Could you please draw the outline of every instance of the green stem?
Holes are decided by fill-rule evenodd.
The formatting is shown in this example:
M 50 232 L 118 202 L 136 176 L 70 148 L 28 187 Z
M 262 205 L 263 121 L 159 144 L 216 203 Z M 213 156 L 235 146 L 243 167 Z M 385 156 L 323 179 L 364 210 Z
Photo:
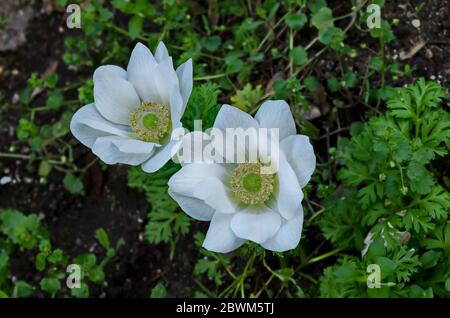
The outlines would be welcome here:
M 196 77 L 193 78 L 193 80 L 198 81 L 205 81 L 213 79 L 225 77 L 228 74 L 226 73 L 221 73 L 219 74 L 211 75 Z
M 308 261 L 306 265 L 311 265 L 309 264 L 315 263 L 321 261 L 338 253 L 341 251 L 338 247 L 337 249 L 334 250 L 323 254 L 313 258 Z
M 312 224 L 310 223 L 320 215 L 325 212 L 325 208 L 323 208 L 313 214 L 306 222 L 306 225 Z

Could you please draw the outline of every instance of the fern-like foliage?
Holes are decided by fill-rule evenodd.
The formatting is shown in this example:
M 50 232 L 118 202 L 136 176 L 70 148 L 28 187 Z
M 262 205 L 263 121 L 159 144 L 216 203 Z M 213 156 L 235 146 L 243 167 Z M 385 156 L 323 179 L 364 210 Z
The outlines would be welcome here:
M 326 211 L 321 225 L 324 235 L 338 247 L 344 250 L 355 249 L 361 251 L 364 237 L 370 233 L 371 241 L 380 239 L 391 252 L 390 260 L 396 264 L 395 284 L 406 284 L 415 272 L 425 254 L 430 252 L 429 247 L 419 244 L 419 242 L 430 242 L 430 237 L 448 221 L 450 210 L 450 193 L 438 170 L 448 153 L 448 147 L 450 140 L 450 114 L 445 108 L 445 98 L 450 96 L 439 84 L 422 80 L 403 88 L 397 88 L 387 103 L 388 110 L 385 114 L 372 118 L 358 130 L 353 128 L 351 139 L 346 139 L 340 143 L 337 153 L 338 162 L 342 166 L 337 175 L 341 182 L 336 193 L 325 200 Z M 415 294 L 424 296 L 432 294 L 448 295 L 445 284 L 450 288 L 450 282 L 441 281 L 433 286 L 427 283 L 424 277 L 418 276 L 417 280 L 423 280 L 423 293 Z M 342 260 L 342 264 L 326 271 L 323 283 L 324 289 L 328 291 L 327 284 L 337 284 L 331 273 L 343 266 L 360 261 L 356 259 L 351 261 Z M 439 271 L 437 264 L 441 262 L 450 267 L 448 255 L 431 253 L 439 262 L 429 268 Z M 345 295 L 356 295 L 355 287 L 346 286 Z M 393 287 L 388 294 L 393 295 L 398 292 Z
M 180 168 L 172 162 L 170 162 L 157 172 L 149 174 L 142 171 L 141 167 L 133 167 L 128 170 L 128 186 L 144 192 L 147 200 L 151 206 L 151 210 L 148 214 L 148 222 L 145 231 L 145 236 L 150 243 L 157 244 L 163 242 L 167 243 L 171 240 L 176 240 L 182 235 L 186 235 L 189 231 L 190 219 L 183 212 L 178 209 L 178 205 L 168 194 L 168 179 Z

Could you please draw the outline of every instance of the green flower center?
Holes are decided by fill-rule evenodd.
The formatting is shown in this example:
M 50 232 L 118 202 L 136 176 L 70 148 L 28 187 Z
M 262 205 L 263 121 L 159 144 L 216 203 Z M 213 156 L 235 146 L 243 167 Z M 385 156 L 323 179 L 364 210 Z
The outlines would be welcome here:
M 251 205 L 261 204 L 269 200 L 274 190 L 274 186 L 275 174 L 261 174 L 262 165 L 259 163 L 244 163 L 239 165 L 233 170 L 230 183 L 233 194 L 240 202 Z
M 249 192 L 256 193 L 260 191 L 261 189 L 261 184 L 262 180 L 260 175 L 255 173 L 249 173 L 243 177 L 243 188 Z
M 140 106 L 135 109 L 131 114 L 130 119 L 130 124 L 133 130 L 141 139 L 145 141 L 158 143 L 167 135 L 170 130 L 171 121 L 170 120 L 170 110 L 168 106 L 153 102 L 142 102 Z
M 158 116 L 153 113 L 149 113 L 143 116 L 143 124 L 146 129 L 152 129 L 156 128 L 158 121 Z

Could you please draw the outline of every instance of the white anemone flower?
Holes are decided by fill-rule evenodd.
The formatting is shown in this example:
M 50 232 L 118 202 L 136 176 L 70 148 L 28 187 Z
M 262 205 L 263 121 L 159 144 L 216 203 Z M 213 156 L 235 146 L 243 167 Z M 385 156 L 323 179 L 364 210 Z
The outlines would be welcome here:
M 93 76 L 94 86 L 94 103 L 82 107 L 74 114 L 70 126 L 73 135 L 103 161 L 107 164 L 122 163 L 132 165 L 142 164 L 142 169 L 147 172 L 153 172 L 159 169 L 169 160 L 180 145 L 180 141 L 172 135 L 172 131 L 181 127 L 181 119 L 192 90 L 192 59 L 188 60 L 175 71 L 172 59 L 164 44 L 160 42 L 154 55 L 144 44 L 138 43 L 133 50 L 126 70 L 118 66 L 112 65 L 101 66 L 96 69 Z
M 169 194 L 189 216 L 201 221 L 211 221 L 203 246 L 207 249 L 216 252 L 227 253 L 239 247 L 247 240 L 256 242 L 266 249 L 279 252 L 283 252 L 295 248 L 300 240 L 303 224 L 303 211 L 301 203 L 303 196 L 302 188 L 309 182 L 315 168 L 316 160 L 313 148 L 307 136 L 297 134 L 294 120 L 288 104 L 283 101 L 266 101 L 261 106 L 254 118 L 235 107 L 227 105 L 222 106 L 215 121 L 213 129 L 241 128 L 245 129 L 256 128 L 279 129 L 278 159 L 270 158 L 278 161 L 276 173 L 268 174 L 260 169 L 266 160 L 258 156 L 256 162 L 249 163 L 245 160 L 239 164 L 226 161 L 222 163 L 213 162 L 209 159 L 196 160 L 183 166 L 169 181 Z M 249 152 L 251 147 L 237 145 L 238 151 Z M 223 156 L 219 146 L 215 150 Z M 215 144 L 213 139 L 209 144 Z M 257 148 L 262 144 L 257 142 Z

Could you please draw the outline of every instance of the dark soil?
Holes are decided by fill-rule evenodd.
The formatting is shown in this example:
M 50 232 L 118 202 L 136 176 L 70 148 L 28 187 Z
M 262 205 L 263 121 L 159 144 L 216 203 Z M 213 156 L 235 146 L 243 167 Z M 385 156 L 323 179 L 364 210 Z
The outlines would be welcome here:
M 106 267 L 106 286 L 92 291 L 92 296 L 123 297 L 148 297 L 151 289 L 158 281 L 164 281 L 171 297 L 192 296 L 197 287 L 192 274 L 194 265 L 199 256 L 191 235 L 179 241 L 173 261 L 169 259 L 169 247 L 165 245 L 150 245 L 143 237 L 147 213 L 150 208 L 142 194 L 127 187 L 127 169 L 123 166 L 112 166 L 103 171 L 98 164 L 91 167 L 85 177 L 86 196 L 76 196 L 69 194 L 61 184 L 63 175 L 56 171 L 51 174 L 46 184 L 40 184 L 36 174 L 36 168 L 24 161 L 3 158 L 0 162 L 0 176 L 7 175 L 14 177 L 12 183 L 0 186 L 0 208 L 12 208 L 28 213 L 39 213 L 43 219 L 43 223 L 49 230 L 53 244 L 73 256 L 89 251 L 101 254 L 94 235 L 97 228 L 103 227 L 113 243 L 123 237 L 126 243 L 112 263 Z M 401 51 L 408 51 L 420 37 L 428 44 L 410 59 L 398 62 L 414 66 L 414 78 L 408 79 L 410 83 L 420 76 L 439 81 L 446 87 L 450 87 L 450 0 L 428 0 L 422 10 L 415 17 L 410 14 L 423 1 L 391 1 L 383 12 L 383 17 L 400 19 L 399 25 L 394 29 L 397 39 L 387 47 L 387 54 L 397 59 Z M 16 93 L 25 87 L 27 79 L 32 72 L 44 72 L 53 61 L 58 61 L 58 73 L 65 83 L 81 75 L 66 69 L 61 59 L 63 51 L 64 29 L 59 30 L 65 21 L 62 13 L 54 12 L 49 15 L 36 8 L 36 15 L 27 28 L 27 41 L 18 50 L 0 54 L 0 99 L 10 102 Z M 12 110 L 4 111 L 0 123 L 0 152 L 7 152 L 10 147 L 16 144 L 14 128 L 17 124 L 20 115 Z M 325 85 L 327 76 L 337 75 L 336 64 L 331 57 L 324 55 L 309 71 L 318 76 Z M 24 257 L 13 263 L 12 272 L 32 282 L 37 279 L 27 272 L 31 260 Z M 368 62 L 368 56 L 362 49 L 357 59 L 343 61 L 345 65 L 364 75 Z M 89 162 L 93 157 L 80 143 L 77 150 L 78 161 Z M 350 44 L 358 44 L 362 37 L 354 28 L 347 37 Z M 343 1 L 328 1 L 343 13 L 348 12 L 347 5 L 341 5 Z M 329 116 L 318 119 L 322 126 L 327 126 Z M 420 19 L 420 29 L 410 23 L 414 19 Z M 331 104 L 332 96 L 326 96 L 326 103 Z M 324 240 L 317 234 L 311 239 Z M 202 230 L 206 230 L 206 224 L 201 223 Z M 399 82 L 393 85 L 401 85 L 405 83 Z M 332 147 L 337 140 L 332 140 Z

